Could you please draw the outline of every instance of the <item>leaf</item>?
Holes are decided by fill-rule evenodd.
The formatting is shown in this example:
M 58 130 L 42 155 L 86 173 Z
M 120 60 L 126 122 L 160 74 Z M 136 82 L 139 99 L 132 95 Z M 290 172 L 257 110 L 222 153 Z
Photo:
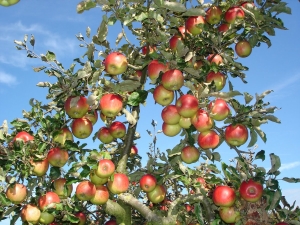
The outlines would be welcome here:
M 137 90 L 139 91 L 135 91 L 132 93 L 131 94 L 128 99 L 127 104 L 134 106 L 138 106 L 140 103 L 144 103 L 147 97 L 148 93 L 147 91 L 143 90 Z
M 282 122 L 276 117 L 272 115 L 266 115 L 264 118 L 269 120 L 273 122 L 280 123 Z
M 262 150 L 260 151 L 255 155 L 255 159 L 261 159 L 263 162 L 265 159 L 265 152 L 266 151 Z
M 251 102 L 253 98 L 253 96 L 246 92 L 244 92 L 244 97 L 246 105 L 247 104 Z
M 268 172 L 268 174 L 273 174 L 278 171 L 278 170 L 281 166 L 281 162 L 279 157 L 273 153 L 271 153 L 270 156 L 271 164 L 271 168 Z
M 43 67 L 33 67 L 34 72 L 39 72 L 45 69 L 46 68 L 48 67 L 45 66 L 41 66 Z
M 35 44 L 35 39 L 34 35 L 31 35 L 30 42 L 30 43 L 32 46 L 33 48 Z
M 60 177 L 61 176 L 61 172 L 59 167 L 51 167 L 50 172 L 50 176 L 52 180 L 54 180 Z
M 257 133 L 252 129 L 250 129 L 250 136 L 251 138 L 249 143 L 247 147 L 251 147 L 254 146 L 257 141 Z
M 300 178 L 291 178 L 285 177 L 281 179 L 289 183 L 300 183 Z
M 182 4 L 178 2 L 169 2 L 165 1 L 163 7 L 165 7 L 165 8 L 170 10 L 174 12 L 184 12 L 186 11 L 186 7 Z
M 233 91 L 233 86 L 231 82 L 230 81 L 228 82 L 229 86 L 229 90 L 232 91 Z
M 203 221 L 203 214 L 202 209 L 200 203 L 199 203 L 195 205 L 195 212 L 197 219 L 200 224 L 200 225 L 204 225 L 205 223 Z
M 221 98 L 225 100 L 227 100 L 231 99 L 236 96 L 241 95 L 243 95 L 238 91 L 231 91 L 227 92 L 217 92 L 209 93 L 209 96 L 212 96 L 217 98 Z
M 91 29 L 92 28 L 88 27 L 86 29 L 86 35 L 89 39 L 90 37 Z
M 46 55 L 47 61 L 54 61 L 56 58 L 55 54 L 53 52 L 49 51 L 47 51 Z
M 11 202 L 6 198 L 5 194 L 1 193 L 0 194 L 0 199 L 1 205 L 7 206 L 10 205 Z
M 81 177 L 83 178 L 87 177 L 90 173 L 90 169 L 91 170 L 89 166 L 85 165 L 81 168 L 83 169 L 80 174 Z
M 134 91 L 140 86 L 140 82 L 138 81 L 128 80 L 126 80 L 124 81 L 120 83 L 119 83 L 113 87 L 114 91 L 117 92 L 130 92 Z
M 261 127 L 255 126 L 253 127 L 254 129 L 264 142 L 268 141 L 267 140 L 266 135 L 260 128 Z
M 201 8 L 191 8 L 189 9 L 181 15 L 185 16 L 203 16 L 205 15 L 205 11 Z
M 266 210 L 272 210 L 276 208 L 279 203 L 280 200 L 282 195 L 280 190 L 276 190 L 275 192 L 273 191 L 268 190 L 267 193 L 267 197 L 268 207 L 267 205 Z
M 105 41 L 107 36 L 108 30 L 106 19 L 106 16 L 104 15 L 101 23 L 98 29 L 97 34 L 97 38 L 99 42 L 101 42 Z

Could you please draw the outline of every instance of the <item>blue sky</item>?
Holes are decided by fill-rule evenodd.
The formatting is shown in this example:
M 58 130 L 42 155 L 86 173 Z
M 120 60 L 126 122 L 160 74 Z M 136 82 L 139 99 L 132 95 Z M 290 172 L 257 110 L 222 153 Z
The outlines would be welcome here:
M 1 98 L 0 115 L 0 125 L 4 120 L 11 121 L 22 116 L 22 109 L 29 110 L 29 98 L 35 98 L 40 101 L 45 101 L 46 90 L 35 86 L 39 81 L 52 81 L 46 74 L 33 72 L 32 67 L 44 65 L 38 60 L 26 58 L 26 53 L 15 49 L 13 41 L 23 39 L 24 34 L 34 34 L 36 41 L 35 52 L 45 54 L 47 50 L 55 52 L 58 60 L 67 67 L 71 64 L 73 59 L 82 55 L 84 50 L 78 47 L 79 43 L 75 36 L 80 32 L 84 34 L 87 26 L 91 27 L 93 35 L 100 23 L 101 15 L 100 7 L 81 14 L 76 13 L 76 1 L 61 1 L 57 0 L 47 1 L 27 0 L 12 7 L 0 7 L 0 94 Z M 299 146 L 300 108 L 299 102 L 300 96 L 300 62 L 299 57 L 300 47 L 299 43 L 300 13 L 300 2 L 295 1 L 289 1 L 289 5 L 292 9 L 292 15 L 282 15 L 281 17 L 289 31 L 276 30 L 276 36 L 270 38 L 273 46 L 269 48 L 265 45 L 259 48 L 254 48 L 250 57 L 239 60 L 250 69 L 246 72 L 248 84 L 244 84 L 237 79 L 231 79 L 235 89 L 248 92 L 253 95 L 271 89 L 275 91 L 266 99 L 281 109 L 274 114 L 281 119 L 281 124 L 271 123 L 261 126 L 267 135 L 268 140 L 266 144 L 260 141 L 258 143 L 258 150 L 265 149 L 267 157 L 272 152 L 280 156 L 282 164 L 281 177 L 300 177 L 298 172 L 300 168 Z M 151 95 L 146 107 L 142 106 L 141 123 L 138 130 L 143 138 L 137 141 L 139 152 L 145 158 L 144 152 L 148 151 L 149 144 L 151 140 L 145 129 L 151 130 L 151 119 L 157 120 L 159 129 L 161 125 L 160 113 L 163 107 L 154 104 Z M 290 201 L 297 199 L 298 205 L 300 201 L 299 193 L 300 184 L 292 184 L 281 182 L 283 193 Z M 174 144 L 174 139 L 166 137 L 160 133 L 157 146 L 163 151 Z M 236 156 L 234 152 L 223 144 L 218 150 L 225 161 Z M 119 31 L 115 29 L 109 34 L 109 39 L 113 44 Z M 93 131 L 95 131 L 104 125 L 99 121 Z M 90 142 L 91 148 L 97 148 L 99 142 L 95 143 Z M 268 168 L 270 164 L 268 158 L 263 165 Z

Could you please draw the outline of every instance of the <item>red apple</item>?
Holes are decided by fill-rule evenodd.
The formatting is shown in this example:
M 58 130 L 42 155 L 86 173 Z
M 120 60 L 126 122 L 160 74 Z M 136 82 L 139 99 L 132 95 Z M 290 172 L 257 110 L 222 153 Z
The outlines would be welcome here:
M 91 203 L 97 205 L 102 205 L 106 203 L 108 201 L 109 197 L 109 193 L 107 187 L 106 187 L 102 185 L 98 185 L 97 187 L 96 185 L 96 192 L 95 194 L 90 200 Z
M 117 225 L 117 224 L 116 220 L 111 220 L 107 221 L 104 225 Z
M 198 136 L 198 144 L 201 148 L 205 150 L 208 149 L 213 149 L 217 147 L 219 143 L 220 139 L 218 134 L 213 130 L 209 130 L 207 131 L 201 132 Z
M 61 130 L 55 132 L 55 136 L 53 137 L 53 141 L 62 144 L 60 145 L 64 145 L 65 141 L 68 140 L 73 141 L 73 135 L 71 131 L 70 131 L 68 127 L 64 127 L 62 128 L 61 129 Z
M 179 124 L 168 124 L 164 122 L 163 121 L 162 129 L 163 133 L 167 136 L 171 137 L 175 136 L 180 133 L 180 132 L 182 128 Z
M 103 127 L 99 129 L 97 136 L 99 140 L 105 144 L 111 143 L 114 139 L 114 138 L 111 134 L 109 130 L 109 128 L 105 127 Z
M 122 110 L 123 106 L 123 100 L 121 96 L 116 94 L 108 93 L 109 94 L 105 94 L 101 97 L 99 106 L 100 106 L 101 111 L 105 116 L 109 117 L 113 117 L 117 116 L 120 111 Z
M 228 31 L 230 26 L 229 24 L 225 23 L 221 24 L 218 28 L 218 30 L 220 33 L 224 33 Z
M 222 57 L 218 54 L 209 54 L 209 57 L 208 55 L 207 59 L 210 63 L 214 63 L 218 65 L 223 63 L 223 61 Z
M 122 53 L 116 52 L 112 52 L 106 57 L 103 63 L 105 67 L 105 71 L 109 74 L 112 75 L 116 75 L 124 73 L 127 69 L 128 63 L 126 58 Z
M 172 91 L 178 90 L 182 87 L 184 83 L 184 79 L 183 75 L 181 71 L 176 69 L 172 69 L 165 72 L 162 76 L 161 84 L 162 84 L 165 89 Z
M 109 129 L 110 134 L 115 138 L 123 138 L 125 136 L 126 132 L 126 125 L 125 127 L 124 123 L 118 121 L 114 121 L 110 126 Z
M 39 217 L 39 222 L 42 224 L 49 224 L 53 222 L 55 218 L 54 215 L 48 212 L 41 212 L 40 219 Z
M 240 186 L 239 191 L 241 197 L 245 200 L 249 202 L 253 202 L 254 203 L 261 199 L 261 198 L 263 194 L 263 185 L 258 182 L 254 181 L 251 179 L 247 180 L 249 181 L 243 181 Z
M 85 214 L 82 212 L 78 212 L 73 215 L 76 216 L 79 220 L 79 222 L 75 225 L 85 225 L 86 223 L 87 218 Z
M 178 50 L 183 48 L 184 44 L 182 38 L 183 38 L 182 36 L 175 34 L 177 35 L 172 36 L 169 41 L 169 45 L 171 50 L 174 52 L 178 51 Z
M 130 156 L 133 157 L 133 156 L 138 154 L 138 149 L 134 144 L 131 149 Z
M 219 212 L 219 214 L 222 220 L 226 223 L 234 223 L 238 222 L 241 218 L 240 216 L 240 212 L 236 211 L 235 211 L 234 207 L 220 207 Z
M 155 189 L 157 182 L 156 178 L 151 174 L 146 174 L 142 176 L 140 180 L 140 186 L 143 191 L 147 193 L 153 191 Z
M 222 99 L 219 98 L 209 103 L 208 108 L 210 111 L 210 117 L 217 121 L 221 121 L 227 118 L 230 113 L 230 109 L 226 101 Z
M 28 204 L 24 206 L 21 211 L 21 218 L 23 222 L 27 222 L 32 224 L 36 224 L 40 221 L 39 220 L 41 213 L 40 209 L 36 206 L 32 204 Z
M 147 70 L 148 77 L 153 81 L 155 81 L 159 76 L 161 72 L 163 73 L 168 70 L 168 65 L 167 65 L 156 60 L 151 61 L 148 65 Z
M 199 104 L 198 105 L 198 100 L 195 96 L 188 94 L 187 94 L 180 96 L 180 97 L 176 102 L 176 107 L 180 115 L 187 118 L 190 118 L 194 116 L 198 110 Z
M 246 126 L 242 124 L 238 124 L 234 125 L 232 124 L 228 126 L 227 126 L 225 130 L 225 139 L 228 144 L 235 146 L 239 146 L 243 144 L 247 141 L 248 137 L 248 131 Z
M 182 161 L 188 164 L 194 163 L 197 162 L 200 156 L 200 153 L 198 149 L 192 146 L 187 146 L 183 148 L 181 152 L 181 157 Z
M 174 105 L 169 105 L 167 106 L 162 110 L 161 115 L 163 121 L 168 124 L 178 124 L 179 121 L 181 117 L 177 110 L 176 106 Z
M 39 207 L 41 210 L 45 210 L 45 209 L 50 207 L 51 208 L 55 208 L 55 204 L 60 203 L 60 199 L 58 195 L 54 192 L 50 192 L 52 191 L 48 192 L 42 196 L 39 197 L 38 202 Z
M 34 137 L 27 132 L 26 131 L 22 131 L 18 133 L 17 133 L 15 137 L 13 138 L 13 142 L 21 140 L 26 143 L 26 142 L 31 141 L 35 140 L 34 139 Z
M 192 124 L 191 119 L 191 118 L 182 117 L 182 115 L 178 123 L 183 129 L 189 129 Z
M 151 55 L 156 51 L 156 47 L 154 46 L 148 46 L 146 45 L 142 47 L 142 54 L 145 55 L 147 54 Z
M 219 91 L 223 89 L 226 83 L 226 79 L 225 75 L 220 72 L 214 73 L 216 72 L 212 71 L 208 73 L 206 78 L 206 82 L 209 83 L 215 82 L 214 83 L 216 90 L 217 91 Z
M 206 11 L 206 15 L 205 18 L 208 23 L 214 25 L 212 24 L 216 24 L 220 22 L 221 21 L 222 11 L 218 6 L 212 5 L 214 6 L 212 6 Z
M 166 190 L 164 186 L 162 185 L 156 185 L 156 186 L 152 191 L 147 193 L 147 198 L 153 203 L 158 203 L 162 202 L 165 198 L 166 194 Z
M 200 184 L 202 187 L 206 185 L 206 182 L 204 178 L 203 177 L 199 177 L 196 179 L 196 183 L 200 183 Z
M 87 99 L 83 96 L 69 96 L 66 101 L 64 105 L 64 108 L 68 116 L 72 118 L 81 118 L 87 113 L 89 109 L 89 104 L 88 106 Z
M 97 121 L 98 119 L 98 111 L 96 110 L 89 110 L 85 116 L 83 118 L 90 120 L 92 123 L 93 126 Z
M 185 26 L 188 31 L 193 35 L 197 35 L 201 33 L 202 33 L 202 26 L 201 28 L 200 24 L 205 24 L 205 19 L 201 16 L 193 16 L 189 17 L 186 21 Z
M 58 167 L 62 167 L 67 163 L 69 156 L 68 152 L 59 148 L 54 148 L 50 149 L 47 156 L 47 160 L 48 160 L 51 166 Z
M 223 206 L 228 207 L 233 206 L 234 202 L 235 204 L 236 197 L 235 190 L 228 186 L 222 185 L 221 186 L 217 186 L 213 192 L 212 199 L 215 205 L 219 206 Z
M 30 162 L 33 167 L 32 173 L 37 176 L 43 176 L 47 173 L 49 166 L 49 162 L 47 158 L 46 159 L 37 161 L 33 161 L 31 160 Z
M 165 89 L 162 84 L 160 84 L 154 89 L 153 93 L 154 101 L 163 106 L 167 106 L 167 105 L 171 104 L 174 98 L 174 91 Z
M 107 159 L 101 159 L 98 164 L 97 170 L 95 172 L 98 177 L 103 178 L 107 178 L 111 176 L 114 172 L 115 170 L 115 166 L 113 162 L 111 160 Z
M 195 115 L 191 118 L 191 121 L 192 123 L 199 132 L 203 132 L 209 130 L 213 127 L 214 123 L 213 119 L 209 116 L 208 112 L 202 109 L 198 109 L 198 110 Z
M 9 185 L 6 191 L 6 197 L 14 204 L 19 204 L 23 202 L 27 196 L 27 189 L 25 185 L 18 183 Z
M 108 181 L 107 186 L 111 193 L 112 192 L 114 194 L 118 194 L 123 193 L 127 191 L 129 187 L 129 179 L 126 174 L 120 173 L 116 173 L 112 175 L 112 179 Z
M 71 195 L 73 188 L 72 184 L 66 185 L 66 179 L 64 178 L 59 178 L 55 180 L 54 179 L 53 185 L 54 189 L 53 191 L 62 199 L 69 197 Z
M 102 178 L 98 176 L 97 175 L 95 170 L 91 170 L 90 173 L 89 178 L 90 176 L 90 181 L 97 186 L 97 185 L 101 185 L 107 183 L 108 179 L 109 178 Z
M 241 41 L 239 41 L 235 46 L 235 50 L 238 56 L 243 58 L 247 57 L 251 54 L 252 50 L 252 48 L 249 42 L 245 40 Z
M 81 181 L 78 185 L 76 189 L 76 190 L 75 194 L 78 199 L 83 201 L 87 201 L 91 199 L 95 195 L 96 191 L 96 187 L 95 186 L 92 182 L 85 180 L 86 181 Z
M 237 6 L 232 6 L 234 7 L 230 7 L 225 13 L 224 18 L 227 23 L 231 24 L 236 23 L 234 22 L 238 19 L 240 20 L 244 19 L 245 15 L 244 11 L 239 7 Z
M 74 136 L 80 139 L 84 139 L 90 136 L 93 130 L 93 126 L 91 121 L 89 119 L 83 118 L 77 118 L 79 119 L 74 119 L 71 126 L 72 132 Z

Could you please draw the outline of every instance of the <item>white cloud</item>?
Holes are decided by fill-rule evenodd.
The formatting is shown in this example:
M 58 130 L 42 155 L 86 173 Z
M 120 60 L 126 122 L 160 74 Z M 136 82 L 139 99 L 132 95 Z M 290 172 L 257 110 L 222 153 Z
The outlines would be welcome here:
M 280 168 L 280 171 L 287 170 L 300 166 L 300 161 L 295 161 L 297 162 L 293 162 L 286 164 L 282 164 Z
M 0 71 L 0 83 L 6 84 L 9 85 L 16 84 L 16 80 L 17 81 L 15 77 L 11 75 L 4 72 Z
M 276 84 L 269 89 L 276 91 L 274 92 L 278 92 L 288 87 L 293 84 L 295 84 L 299 79 L 300 81 L 300 74 L 296 74 L 296 75 L 290 77 L 290 78 L 280 81 L 280 83 Z

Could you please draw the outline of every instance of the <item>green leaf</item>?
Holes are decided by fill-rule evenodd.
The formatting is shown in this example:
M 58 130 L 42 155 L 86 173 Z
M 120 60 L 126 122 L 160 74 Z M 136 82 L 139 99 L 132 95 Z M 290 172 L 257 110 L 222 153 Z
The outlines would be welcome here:
M 105 15 L 104 14 L 103 19 L 98 29 L 97 36 L 98 41 L 101 42 L 105 41 L 108 33 L 108 29 Z
M 281 179 L 289 183 L 300 183 L 300 178 L 291 178 L 285 177 Z
M 91 29 L 92 28 L 88 27 L 86 29 L 86 35 L 89 39 L 90 37 Z
M 189 9 L 181 15 L 185 16 L 203 16 L 205 15 L 205 11 L 201 8 L 191 8 Z
M 59 167 L 51 167 L 50 170 L 50 176 L 52 180 L 54 180 L 60 177 L 61 176 L 61 172 Z
M 137 90 L 139 91 L 135 91 L 129 96 L 127 104 L 134 106 L 138 106 L 140 103 L 144 103 L 147 97 L 148 93 L 147 91 L 143 90 Z
M 267 140 L 266 135 L 260 128 L 260 127 L 255 126 L 253 127 L 254 129 L 264 142 L 268 141 Z
M 264 118 L 269 120 L 273 122 L 280 123 L 282 122 L 276 117 L 272 115 L 266 115 Z
M 49 51 L 47 51 L 46 55 L 47 61 L 54 61 L 56 58 L 55 54 L 53 52 Z
M 35 72 L 39 72 L 45 69 L 46 68 L 48 67 L 44 66 L 41 66 L 43 67 L 34 67 L 33 70 Z
M 266 151 L 262 150 L 260 151 L 255 155 L 255 159 L 261 159 L 263 162 L 265 159 L 265 152 Z
M 244 97 L 246 105 L 247 104 L 251 102 L 253 98 L 253 96 L 246 92 L 244 92 Z
M 85 165 L 81 168 L 83 169 L 80 174 L 81 177 L 83 178 L 87 177 L 90 173 L 90 167 L 86 165 Z
M 182 4 L 178 2 L 169 2 L 165 1 L 163 5 L 163 7 L 174 12 L 184 12 L 186 11 L 186 7 Z
M 251 136 L 250 142 L 247 147 L 251 147 L 255 145 L 257 141 L 257 133 L 252 129 L 250 129 L 250 138 Z
M 210 96 L 218 98 L 223 98 L 221 99 L 227 100 L 231 99 L 236 96 L 241 95 L 243 95 L 238 91 L 231 91 L 227 92 L 217 92 L 209 93 L 209 97 Z
M 4 193 L 0 193 L 0 199 L 1 205 L 7 206 L 10 205 L 11 202 L 7 199 Z
M 280 200 L 282 195 L 280 190 L 273 191 L 269 190 L 264 191 L 266 192 L 268 207 L 267 205 L 266 210 L 272 210 L 276 208 L 279 203 Z
M 278 171 L 278 170 L 281 166 L 281 162 L 279 157 L 273 153 L 271 153 L 270 156 L 271 164 L 271 168 L 268 172 L 268 174 L 273 174 Z
M 200 225 L 204 225 L 205 224 L 203 220 L 203 214 L 202 209 L 200 203 L 199 203 L 195 205 L 195 212 L 197 219 L 200 224 Z

